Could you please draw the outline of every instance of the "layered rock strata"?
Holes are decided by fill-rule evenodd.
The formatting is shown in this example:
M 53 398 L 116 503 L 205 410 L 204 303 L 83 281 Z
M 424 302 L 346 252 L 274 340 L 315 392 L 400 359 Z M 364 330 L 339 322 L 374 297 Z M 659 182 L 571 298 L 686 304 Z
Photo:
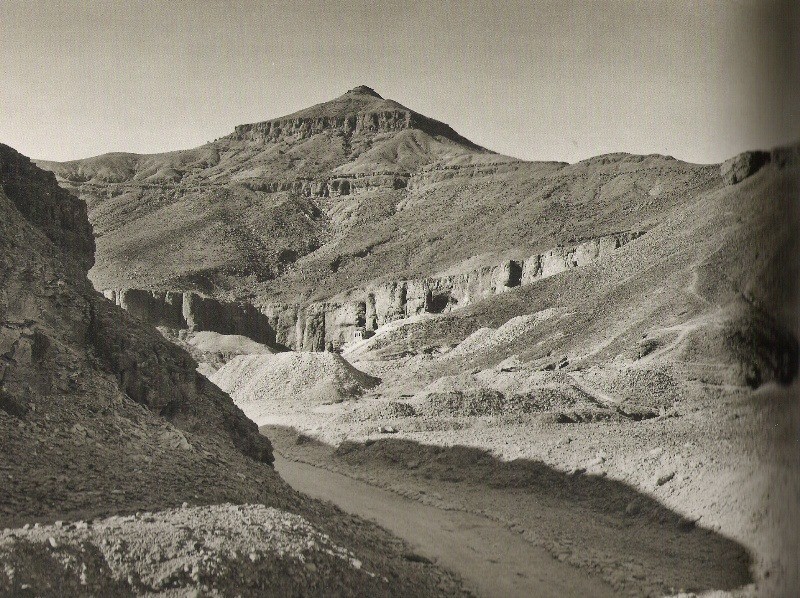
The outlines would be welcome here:
M 54 174 L 38 169 L 28 158 L 0 143 L 0 337 L 0 410 L 15 417 L 32 417 L 67 397 L 76 405 L 81 401 L 129 399 L 188 433 L 206 434 L 215 443 L 225 442 L 256 461 L 272 462 L 271 444 L 224 393 L 195 372 L 196 364 L 190 355 L 122 311 L 107 303 L 92 288 L 85 274 L 93 262 L 94 241 L 84 202 L 57 186 Z M 95 388 L 102 383 L 106 396 Z
M 236 126 L 231 138 L 239 140 L 266 142 L 296 141 L 306 139 L 318 134 L 337 134 L 347 138 L 357 136 L 395 133 L 415 128 L 434 136 L 439 136 L 464 143 L 475 148 L 479 147 L 458 134 L 447 124 L 425 116 L 390 100 L 384 100 L 377 92 L 366 86 L 358 86 L 339 99 L 350 98 L 361 99 L 361 105 L 344 103 L 340 108 L 335 102 L 313 107 L 288 116 L 261 122 Z M 323 106 L 328 108 L 320 110 Z
M 192 292 L 169 292 L 134 289 L 112 289 L 103 291 L 106 297 L 138 318 L 156 325 L 174 329 L 207 330 L 224 334 L 239 334 L 268 345 L 304 351 L 322 351 L 351 341 L 356 330 L 374 330 L 391 321 L 425 313 L 444 313 L 463 307 L 487 297 L 581 266 L 606 256 L 611 252 L 644 234 L 632 231 L 595 238 L 570 247 L 558 247 L 522 260 L 511 260 L 459 274 L 389 282 L 351 292 L 347 300 L 335 300 L 306 304 L 265 304 L 257 306 L 246 302 L 226 301 Z

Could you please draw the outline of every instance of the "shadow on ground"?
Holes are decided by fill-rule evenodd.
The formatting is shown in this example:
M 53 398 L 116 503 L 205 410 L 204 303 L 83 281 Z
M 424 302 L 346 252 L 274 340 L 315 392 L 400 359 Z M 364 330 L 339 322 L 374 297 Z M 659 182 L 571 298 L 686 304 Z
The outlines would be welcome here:
M 420 488 L 431 482 L 444 482 L 442 493 L 455 492 L 467 508 L 491 512 L 528 530 L 532 539 L 555 554 L 566 554 L 566 561 L 600 570 L 602 577 L 615 578 L 630 590 L 632 584 L 649 593 L 657 587 L 665 591 L 731 590 L 752 583 L 751 557 L 744 546 L 673 511 L 655 499 L 625 483 L 598 475 L 564 473 L 538 461 L 524 459 L 501 461 L 483 449 L 461 446 L 443 447 L 423 444 L 403 438 L 382 438 L 363 442 L 345 441 L 337 447 L 322 444 L 288 427 L 264 426 L 261 430 L 273 440 L 277 449 L 289 456 L 311 461 L 329 459 L 335 464 L 353 467 L 354 473 L 375 479 L 384 478 L 386 485 Z

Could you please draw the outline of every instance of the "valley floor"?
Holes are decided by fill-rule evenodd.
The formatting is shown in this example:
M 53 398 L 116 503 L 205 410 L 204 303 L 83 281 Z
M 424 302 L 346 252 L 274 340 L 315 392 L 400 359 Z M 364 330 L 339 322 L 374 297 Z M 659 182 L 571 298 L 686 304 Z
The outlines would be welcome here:
M 769 387 L 753 392 L 743 389 L 704 389 L 691 404 L 655 418 L 639 421 L 556 424 L 534 416 L 460 418 L 427 422 L 393 419 L 380 432 L 375 419 L 347 424 L 332 414 L 352 407 L 342 404 L 275 418 L 275 424 L 262 427 L 284 459 L 278 470 L 297 488 L 338 504 L 344 510 L 374 518 L 400 535 L 415 537 L 421 553 L 450 568 L 455 563 L 446 548 L 425 551 L 425 539 L 414 530 L 433 516 L 426 510 L 434 506 L 444 511 L 430 533 L 443 533 L 454 511 L 489 518 L 550 557 L 506 563 L 502 553 L 489 549 L 478 556 L 483 565 L 458 570 L 470 582 L 485 574 L 492 579 L 506 570 L 511 583 L 549 576 L 554 567 L 568 565 L 565 580 L 594 580 L 597 591 L 607 586 L 620 595 L 722 594 L 739 596 L 790 595 L 797 582 L 798 544 L 785 530 L 797 515 L 800 484 L 794 475 L 800 461 L 795 437 L 798 427 L 797 388 Z M 418 506 L 385 507 L 375 511 L 367 497 L 374 491 L 363 486 L 348 493 L 340 475 L 330 481 L 332 471 L 417 501 Z M 459 546 L 465 525 L 455 524 L 448 541 Z M 476 585 L 480 595 L 500 595 L 486 586 Z M 287 460 L 315 465 L 316 471 Z M 378 397 L 357 403 L 380 402 Z
M 292 461 L 279 457 L 275 464 L 280 475 L 296 489 L 312 497 L 331 501 L 345 511 L 376 522 L 409 543 L 418 552 L 408 555 L 409 559 L 422 561 L 429 559 L 459 575 L 468 589 L 479 595 L 512 597 L 611 596 L 615 593 L 607 584 L 584 572 L 577 572 L 568 565 L 553 559 L 545 550 L 534 545 L 500 523 L 483 515 L 456 509 L 446 509 L 424 504 L 333 471 L 297 461 Z

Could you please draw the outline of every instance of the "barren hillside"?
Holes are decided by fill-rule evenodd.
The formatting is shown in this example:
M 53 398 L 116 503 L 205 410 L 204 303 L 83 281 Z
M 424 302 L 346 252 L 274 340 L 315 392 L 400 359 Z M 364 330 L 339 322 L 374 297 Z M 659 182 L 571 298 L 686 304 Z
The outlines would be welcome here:
M 669 214 L 692 204 L 701 194 L 723 186 L 718 166 L 691 165 L 665 156 L 606 155 L 575 164 L 522 162 L 478 147 L 444 125 L 383 98 L 362 85 L 331 101 L 282 118 L 237 127 L 233 134 L 196 149 L 155 155 L 112 154 L 66 163 L 38 163 L 56 173 L 60 184 L 86 200 L 98 247 L 96 264 L 89 275 L 97 288 L 115 294 L 116 302 L 162 326 L 204 329 L 205 323 L 151 315 L 163 311 L 164 293 L 185 293 L 165 300 L 171 304 L 190 302 L 182 311 L 192 314 L 200 302 L 221 333 L 241 335 L 246 327 L 257 341 L 299 349 L 321 349 L 348 341 L 357 327 L 374 328 L 394 318 L 426 311 L 447 311 L 540 275 L 557 271 L 552 262 L 561 258 L 564 269 L 598 254 L 604 239 L 616 246 L 648 231 Z M 255 307 L 261 315 L 238 316 L 239 308 L 186 298 L 187 292 Z M 468 293 L 451 293 L 454 284 L 470 287 Z

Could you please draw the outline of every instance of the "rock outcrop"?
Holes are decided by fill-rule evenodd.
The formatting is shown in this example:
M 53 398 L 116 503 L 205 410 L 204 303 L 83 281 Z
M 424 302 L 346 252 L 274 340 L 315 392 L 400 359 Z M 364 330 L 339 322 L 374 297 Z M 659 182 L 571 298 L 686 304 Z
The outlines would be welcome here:
M 164 292 L 135 289 L 105 290 L 104 296 L 139 319 L 157 326 L 162 326 L 175 329 L 204 330 L 225 334 L 235 334 L 247 336 L 253 340 L 273 346 L 277 343 L 274 329 L 267 316 L 251 305 L 243 302 L 228 302 L 209 297 L 193 292 Z
M 570 247 L 558 247 L 522 260 L 511 260 L 459 274 L 390 282 L 349 292 L 348 299 L 304 304 L 252 304 L 244 302 L 229 302 L 192 292 L 166 292 L 135 289 L 115 289 L 103 291 L 106 297 L 141 320 L 169 328 L 242 335 L 270 346 L 305 351 L 322 351 L 351 341 L 356 330 L 375 330 L 388 322 L 424 313 L 445 313 L 523 285 L 576 268 L 606 256 L 611 252 L 644 234 L 635 230 L 588 240 Z
M 769 152 L 765 151 L 749 151 L 741 153 L 723 162 L 720 167 L 720 173 L 725 183 L 731 185 L 736 184 L 754 174 L 768 164 L 773 164 L 780 169 L 800 163 L 800 144 L 775 148 Z
M 242 184 L 250 190 L 268 193 L 287 192 L 306 197 L 324 198 L 345 196 L 367 191 L 384 190 L 396 190 L 406 188 L 411 175 L 403 172 L 372 172 L 368 173 L 338 174 L 333 177 L 327 177 L 315 179 L 303 177 L 292 179 L 252 178 Z
M 0 144 L 0 186 L 5 194 L 29 223 L 44 233 L 49 240 L 60 250 L 68 264 L 77 263 L 76 275 L 92 267 L 94 260 L 95 245 L 91 226 L 88 219 L 86 205 L 72 194 L 58 186 L 54 175 L 38 168 L 29 159 L 7 146 Z
M 727 184 L 732 185 L 742 181 L 756 172 L 770 161 L 770 156 L 769 152 L 757 151 L 748 151 L 740 154 L 723 162 L 720 168 L 720 172 L 723 179 Z

